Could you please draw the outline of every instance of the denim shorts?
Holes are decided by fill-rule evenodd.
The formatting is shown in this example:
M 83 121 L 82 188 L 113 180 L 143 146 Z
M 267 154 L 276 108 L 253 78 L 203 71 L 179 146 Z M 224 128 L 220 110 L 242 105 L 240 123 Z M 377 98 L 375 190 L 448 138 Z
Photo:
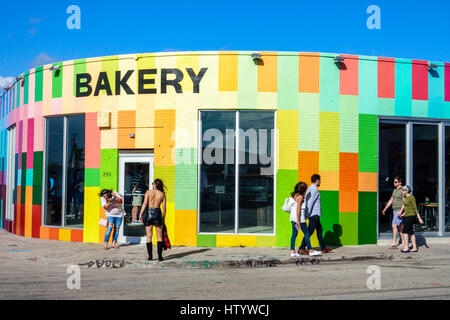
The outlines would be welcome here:
M 403 218 L 399 218 L 398 215 L 398 214 L 400 210 L 394 210 L 393 213 L 393 217 L 392 222 L 393 226 L 394 224 L 398 226 L 402 224 L 403 224 Z

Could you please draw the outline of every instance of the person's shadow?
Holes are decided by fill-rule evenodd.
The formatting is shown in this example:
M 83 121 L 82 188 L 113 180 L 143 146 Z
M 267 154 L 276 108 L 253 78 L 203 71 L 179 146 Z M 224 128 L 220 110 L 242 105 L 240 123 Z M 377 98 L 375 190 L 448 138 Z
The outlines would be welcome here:
M 337 247 L 342 247 L 342 244 L 340 238 L 342 235 L 343 234 L 342 227 L 340 224 L 334 224 L 333 227 L 333 231 L 327 231 L 324 238 L 324 241 L 326 245 L 331 245 Z

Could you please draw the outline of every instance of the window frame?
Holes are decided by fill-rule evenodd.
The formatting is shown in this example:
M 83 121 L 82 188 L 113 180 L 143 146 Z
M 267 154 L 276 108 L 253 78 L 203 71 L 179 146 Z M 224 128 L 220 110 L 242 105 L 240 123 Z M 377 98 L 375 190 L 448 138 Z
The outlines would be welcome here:
M 197 153 L 197 223 L 197 235 L 216 235 L 239 236 L 275 236 L 276 232 L 276 189 L 278 148 L 277 139 L 277 109 L 212 109 L 198 109 L 198 130 Z M 240 233 L 239 230 L 239 157 L 240 152 L 239 145 L 239 136 L 236 136 L 236 132 L 238 134 L 240 129 L 239 124 L 239 112 L 272 112 L 274 116 L 273 131 L 274 129 L 273 162 L 273 213 L 272 211 L 273 221 L 272 233 Z M 203 148 L 202 131 L 202 127 L 201 112 L 223 112 L 225 111 L 233 111 L 236 113 L 235 122 L 235 157 L 234 161 L 235 169 L 235 208 L 234 231 L 233 233 L 227 232 L 200 232 L 200 218 L 201 212 L 200 208 L 201 196 L 201 169 Z

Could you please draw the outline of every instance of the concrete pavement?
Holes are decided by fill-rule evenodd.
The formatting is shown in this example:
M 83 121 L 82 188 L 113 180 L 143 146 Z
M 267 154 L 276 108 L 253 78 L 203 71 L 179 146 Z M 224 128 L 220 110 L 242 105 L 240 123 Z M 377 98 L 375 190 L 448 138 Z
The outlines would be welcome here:
M 0 229 L 0 260 L 3 265 L 13 264 L 22 262 L 31 262 L 38 265 L 67 266 L 72 265 L 78 265 L 84 268 L 152 268 L 156 269 L 179 268 L 239 268 L 272 267 L 284 265 L 315 264 L 334 263 L 356 261 L 383 260 L 396 261 L 450 258 L 450 239 L 434 238 L 423 239 L 419 241 L 419 253 L 400 253 L 400 249 L 390 249 L 388 240 L 375 245 L 348 246 L 335 248 L 333 252 L 312 258 L 305 256 L 295 259 L 290 258 L 290 248 L 264 248 L 242 247 L 221 248 L 211 247 L 182 247 L 178 246 L 163 252 L 165 262 L 147 261 L 146 247 L 142 245 L 123 245 L 118 249 L 103 250 L 103 244 L 96 244 L 48 240 L 27 238 L 11 234 Z M 152 257 L 157 257 L 155 245 Z

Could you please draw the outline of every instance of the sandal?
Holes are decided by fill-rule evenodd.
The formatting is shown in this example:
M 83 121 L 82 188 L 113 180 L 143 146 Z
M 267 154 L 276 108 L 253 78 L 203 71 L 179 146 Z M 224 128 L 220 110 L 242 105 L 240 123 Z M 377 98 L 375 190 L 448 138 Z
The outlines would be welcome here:
M 414 253 L 418 252 L 418 249 L 414 250 L 408 250 L 411 252 L 416 252 Z
M 394 249 L 398 248 L 398 245 L 392 245 L 388 248 L 393 249 Z
M 402 253 L 409 253 L 411 251 L 409 250 L 405 250 L 407 251 L 401 250 Z

